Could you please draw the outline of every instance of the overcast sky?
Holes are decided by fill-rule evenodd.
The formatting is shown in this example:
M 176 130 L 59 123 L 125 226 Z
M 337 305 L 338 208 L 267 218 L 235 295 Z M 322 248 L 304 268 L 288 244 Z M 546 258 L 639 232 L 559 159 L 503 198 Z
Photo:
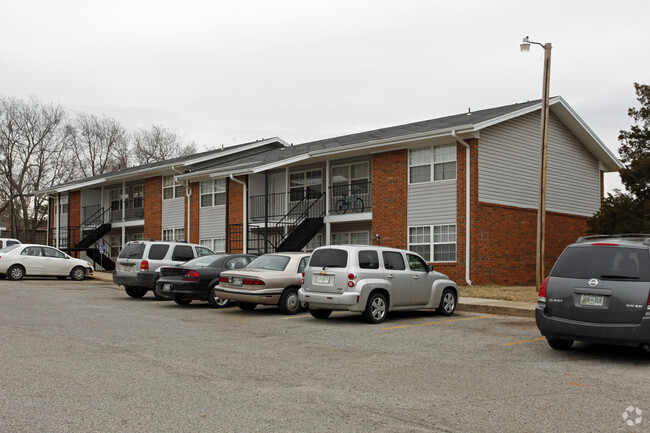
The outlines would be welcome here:
M 324 138 L 493 107 L 541 98 L 543 49 L 532 45 L 530 53 L 521 53 L 518 46 L 525 35 L 533 41 L 552 43 L 551 95 L 561 95 L 617 156 L 617 132 L 632 125 L 626 109 L 637 104 L 632 83 L 650 84 L 650 0 L 593 1 L 493 1 L 337 0 L 320 1 L 300 0 L 178 1 L 160 0 L 29 0 L 19 1 L 3 0 L 0 30 L 0 94 L 57 103 L 74 112 L 80 111 L 113 117 L 130 131 L 158 123 L 207 148 L 277 136 L 295 144 Z M 606 189 L 618 185 L 616 176 L 606 176 Z

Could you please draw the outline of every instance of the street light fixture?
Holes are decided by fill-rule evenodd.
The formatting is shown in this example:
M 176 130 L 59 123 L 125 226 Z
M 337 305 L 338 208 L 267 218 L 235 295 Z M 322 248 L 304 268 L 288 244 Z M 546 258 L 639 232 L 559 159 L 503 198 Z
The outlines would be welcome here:
M 551 50 L 551 43 L 547 43 L 543 44 L 538 42 L 530 41 L 527 35 L 520 45 L 521 52 L 528 52 L 531 44 L 536 44 L 544 48 L 544 73 L 542 95 L 541 126 L 540 176 L 539 195 L 539 203 L 537 225 L 536 272 L 536 286 L 539 291 L 544 275 L 544 241 L 545 229 L 546 195 L 547 165 L 548 141 L 549 105 L 550 70 Z

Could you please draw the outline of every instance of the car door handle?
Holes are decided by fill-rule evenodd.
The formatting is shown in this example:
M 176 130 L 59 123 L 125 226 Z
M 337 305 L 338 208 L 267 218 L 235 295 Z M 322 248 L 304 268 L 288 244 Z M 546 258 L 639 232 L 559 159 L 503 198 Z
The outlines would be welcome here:
M 412 278 L 416 279 L 419 279 L 419 276 L 415 276 Z
M 388 273 L 387 278 L 394 278 L 394 275 L 393 274 L 389 274 Z

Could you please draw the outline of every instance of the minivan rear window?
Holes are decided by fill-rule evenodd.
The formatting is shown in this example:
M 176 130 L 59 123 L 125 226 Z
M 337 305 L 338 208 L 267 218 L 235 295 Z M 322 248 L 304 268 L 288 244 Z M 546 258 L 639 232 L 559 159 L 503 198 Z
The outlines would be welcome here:
M 316 249 L 312 255 L 309 264 L 310 267 L 333 268 L 340 268 L 347 267 L 348 256 L 348 252 L 345 250 L 333 248 Z
M 127 244 L 121 251 L 118 258 L 125 259 L 142 259 L 145 247 L 145 244 L 139 243 L 134 244 Z
M 551 272 L 551 276 L 582 279 L 596 278 L 600 279 L 623 280 L 650 281 L 650 255 L 647 248 L 643 249 L 593 245 L 591 246 L 571 247 L 566 249 L 560 257 Z

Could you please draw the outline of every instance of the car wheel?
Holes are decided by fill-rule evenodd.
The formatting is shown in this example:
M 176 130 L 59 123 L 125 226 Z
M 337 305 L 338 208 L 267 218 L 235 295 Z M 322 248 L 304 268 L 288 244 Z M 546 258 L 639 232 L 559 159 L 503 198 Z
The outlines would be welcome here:
M 230 300 L 217 297 L 214 292 L 215 288 L 216 287 L 212 287 L 209 294 L 208 298 L 208 302 L 211 308 L 224 308 L 230 306 L 231 302 Z
M 442 315 L 447 316 L 452 316 L 456 308 L 457 302 L 457 296 L 455 292 L 451 289 L 447 288 L 443 292 L 441 301 L 439 307 L 437 308 L 437 312 Z
M 287 315 L 292 315 L 298 313 L 301 309 L 301 305 L 298 296 L 298 289 L 294 288 L 287 288 L 282 294 L 278 305 L 281 312 Z
M 547 338 L 547 341 L 550 347 L 556 350 L 569 350 L 572 346 L 574 342 L 573 340 L 557 339 L 555 339 Z
M 248 311 L 251 310 L 256 309 L 254 308 L 258 305 L 256 303 L 238 302 L 237 305 L 240 309 Z
M 189 299 L 180 299 L 176 298 L 175 300 L 174 298 L 174 302 L 178 304 L 179 305 L 188 305 L 193 301 Z
M 376 324 L 383 322 L 385 320 L 388 308 L 386 298 L 383 294 L 379 293 L 374 293 L 370 298 L 367 303 L 366 308 L 362 314 L 363 318 L 369 323 Z
M 78 266 L 74 268 L 73 268 L 71 272 L 70 273 L 70 278 L 75 281 L 80 281 L 84 279 L 86 274 L 85 269 L 82 267 Z
M 161 295 L 157 293 L 156 289 L 158 285 L 158 280 L 155 281 L 154 287 L 152 291 L 156 300 L 169 300 L 170 298 Z
M 130 297 L 135 298 L 141 298 L 147 293 L 147 289 L 138 287 L 129 286 L 125 286 L 125 291 Z
M 7 275 L 10 280 L 20 280 L 23 278 L 25 274 L 25 270 L 22 266 L 18 265 L 12 265 L 8 270 Z
M 315 318 L 320 319 L 326 319 L 331 315 L 332 311 L 332 310 L 323 309 L 319 310 L 312 310 L 310 309 L 309 311 L 311 315 Z

